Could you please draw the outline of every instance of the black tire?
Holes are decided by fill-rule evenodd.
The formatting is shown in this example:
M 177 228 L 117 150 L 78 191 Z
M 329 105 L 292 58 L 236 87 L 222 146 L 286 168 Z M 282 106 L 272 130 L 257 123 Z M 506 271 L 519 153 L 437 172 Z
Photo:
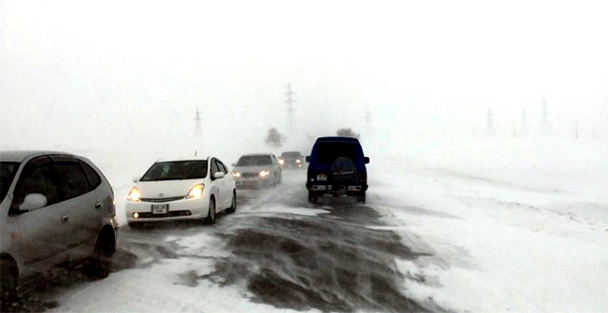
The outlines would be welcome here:
M 360 194 L 356 196 L 357 202 L 363 204 L 367 203 L 366 202 L 366 196 L 365 192 L 361 192 Z
M 227 210 L 226 208 L 226 213 L 231 214 L 235 212 L 237 207 L 237 200 L 236 191 L 233 191 L 233 193 L 231 205 Z
M 113 239 L 108 236 L 103 236 L 103 233 L 98 240 L 96 244 L 94 253 L 88 260 L 83 268 L 83 274 L 90 278 L 90 279 L 97 280 L 105 278 L 109 275 L 112 267 L 113 257 L 115 249 Z
M 308 197 L 308 202 L 311 203 L 316 204 L 318 201 L 318 195 L 317 195 L 314 193 L 310 191 L 309 190 Z
M 1 280 L 0 291 L 0 311 L 3 312 L 7 311 L 13 307 L 13 303 L 17 300 L 17 275 L 18 275 L 16 267 L 12 260 L 2 259 L 0 266 L 0 276 Z
M 142 229 L 145 225 L 145 223 L 141 222 L 129 222 L 128 225 L 131 229 Z
M 210 199 L 209 206 L 208 215 L 203 221 L 204 224 L 207 225 L 211 225 L 215 223 L 216 217 L 216 213 L 215 200 L 212 196 Z

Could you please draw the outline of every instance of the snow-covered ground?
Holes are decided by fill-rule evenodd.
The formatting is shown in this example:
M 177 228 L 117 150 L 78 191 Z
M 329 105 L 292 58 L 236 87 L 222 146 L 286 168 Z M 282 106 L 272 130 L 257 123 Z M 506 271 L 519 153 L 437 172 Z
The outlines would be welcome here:
M 398 144 L 376 141 L 364 142 L 365 153 L 372 159 L 368 169 L 370 182 L 367 205 L 380 213 L 386 226 L 368 226 L 392 230 L 400 235 L 404 244 L 424 255 L 413 260 L 395 260 L 404 277 L 404 294 L 422 304 L 433 303 L 435 308 L 458 312 L 608 312 L 608 143 L 599 141 L 549 140 L 495 140 L 456 141 L 404 141 Z M 212 278 L 201 285 L 195 278 L 212 273 L 215 258 L 229 256 L 222 248 L 222 237 L 213 235 L 213 227 L 202 231 L 180 230 L 160 244 L 179 245 L 183 254 L 197 257 L 165 259 L 161 262 L 149 262 L 149 266 L 123 270 L 112 274 L 105 280 L 85 284 L 57 297 L 59 305 L 50 312 L 248 312 L 291 311 L 252 301 L 250 293 L 240 284 L 224 286 Z M 124 161 L 112 154 L 90 151 L 90 157 L 105 171 L 115 188 L 119 216 L 124 224 L 124 200 L 132 177 L 143 171 L 149 164 Z M 323 208 L 302 210 L 265 205 L 262 214 L 288 211 L 292 214 L 323 214 Z M 260 208 L 246 204 L 218 225 L 234 219 L 247 220 L 247 214 L 259 213 Z M 184 268 L 193 268 L 192 272 L 179 272 Z M 303 181 L 293 188 L 303 188 Z
M 442 307 L 461 312 L 608 312 L 608 145 L 604 142 L 583 142 L 563 140 L 539 141 L 489 140 L 465 142 L 410 143 L 402 145 L 403 157 L 396 153 L 387 158 L 377 158 L 371 167 L 373 180 L 370 203 L 401 224 L 398 228 L 407 244 L 432 255 L 413 262 L 401 262 L 402 271 L 427 277 L 424 283 L 406 282 L 408 293 L 416 299 L 429 298 Z

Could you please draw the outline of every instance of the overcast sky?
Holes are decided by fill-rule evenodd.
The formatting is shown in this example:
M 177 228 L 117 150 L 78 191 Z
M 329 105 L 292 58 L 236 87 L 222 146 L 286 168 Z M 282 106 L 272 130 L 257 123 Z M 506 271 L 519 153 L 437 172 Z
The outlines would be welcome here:
M 262 142 L 268 126 L 287 132 L 289 124 L 312 137 L 347 126 L 362 133 L 367 119 L 378 129 L 398 125 L 406 132 L 475 132 L 485 127 L 487 110 L 492 110 L 497 128 L 521 122 L 524 110 L 529 124 L 539 123 L 542 98 L 546 99 L 554 127 L 580 122 L 586 129 L 607 127 L 608 113 L 608 2 L 596 1 L 308 1 L 0 1 L 0 146 L 26 148 L 70 147 L 93 142 L 154 144 L 176 141 L 185 134 L 192 135 L 196 108 L 202 112 L 205 135 Z M 296 123 L 286 117 L 287 84 L 292 84 Z

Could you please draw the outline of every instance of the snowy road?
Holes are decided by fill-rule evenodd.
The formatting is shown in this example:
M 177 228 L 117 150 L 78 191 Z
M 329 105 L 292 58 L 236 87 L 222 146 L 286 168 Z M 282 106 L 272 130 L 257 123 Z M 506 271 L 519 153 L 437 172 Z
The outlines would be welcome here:
M 323 197 L 314 207 L 306 201 L 305 170 L 284 170 L 282 184 L 274 188 L 239 191 L 238 208 L 236 214 L 219 214 L 216 224 L 208 227 L 192 222 L 166 223 L 147 226 L 140 230 L 121 227 L 119 249 L 115 257 L 113 273 L 109 278 L 98 282 L 84 282 L 77 272 L 69 272 L 65 279 L 53 284 L 54 288 L 32 292 L 25 310 L 36 311 L 51 307 L 58 311 L 98 310 L 104 312 L 115 312 L 116 301 L 100 302 L 109 305 L 104 307 L 76 307 L 64 306 L 62 298 L 81 305 L 91 305 L 77 298 L 91 292 L 109 296 L 138 282 L 149 283 L 143 276 L 171 276 L 169 286 L 155 286 L 151 283 L 147 292 L 128 292 L 133 295 L 127 303 L 122 302 L 119 311 L 147 311 L 139 303 L 153 303 L 176 288 L 206 296 L 199 298 L 193 297 L 192 304 L 179 308 L 170 303 L 166 311 L 195 311 L 199 308 L 211 307 L 221 311 L 241 310 L 240 306 L 235 308 L 233 299 L 223 304 L 208 303 L 219 299 L 209 297 L 208 289 L 216 290 L 231 286 L 243 293 L 240 298 L 251 304 L 261 303 L 279 309 L 335 311 L 354 311 L 358 309 L 377 311 L 421 311 L 421 306 L 404 295 L 403 281 L 405 277 L 398 271 L 395 259 L 414 259 L 419 256 L 402 244 L 399 236 L 392 231 L 379 229 L 388 225 L 380 219 L 381 214 L 369 206 L 356 204 L 354 198 Z
M 353 199 L 325 197 L 315 206 L 308 204 L 304 184 L 306 171 L 286 171 L 282 184 L 276 188 L 239 191 L 239 206 L 235 215 L 220 214 L 216 224 L 209 227 L 194 223 L 163 224 L 134 231 L 123 225 L 120 231 L 119 250 L 115 257 L 114 272 L 103 281 L 87 282 L 75 271 L 59 276 L 30 293 L 18 311 L 74 312 L 401 312 L 426 310 L 436 312 L 608 312 L 606 281 L 608 277 L 608 196 L 606 189 L 608 148 L 595 144 L 484 142 L 439 145 L 442 149 L 407 149 L 404 154 L 375 156 L 370 164 L 370 187 L 367 205 L 357 205 Z M 119 217 L 125 226 L 124 206 L 134 165 L 115 161 L 111 154 L 99 152 L 99 159 L 115 189 Z

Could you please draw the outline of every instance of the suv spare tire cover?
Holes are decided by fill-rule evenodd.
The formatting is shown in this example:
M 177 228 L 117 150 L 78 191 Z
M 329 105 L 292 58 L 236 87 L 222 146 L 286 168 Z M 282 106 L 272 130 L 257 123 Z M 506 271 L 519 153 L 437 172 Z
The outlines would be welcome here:
M 356 175 L 356 166 L 352 160 L 346 157 L 338 157 L 333 163 L 331 168 L 331 172 L 333 177 L 336 181 L 351 181 L 355 179 Z

